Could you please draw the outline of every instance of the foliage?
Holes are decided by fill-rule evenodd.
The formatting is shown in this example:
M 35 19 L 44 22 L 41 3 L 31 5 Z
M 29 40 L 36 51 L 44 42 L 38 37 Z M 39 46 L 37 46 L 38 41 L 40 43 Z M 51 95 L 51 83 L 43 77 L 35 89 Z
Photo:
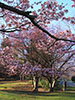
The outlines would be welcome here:
M 43 78 L 39 80 L 39 85 L 46 90 L 50 89 L 49 88 L 49 84 L 48 80 L 44 78 L 43 80 Z

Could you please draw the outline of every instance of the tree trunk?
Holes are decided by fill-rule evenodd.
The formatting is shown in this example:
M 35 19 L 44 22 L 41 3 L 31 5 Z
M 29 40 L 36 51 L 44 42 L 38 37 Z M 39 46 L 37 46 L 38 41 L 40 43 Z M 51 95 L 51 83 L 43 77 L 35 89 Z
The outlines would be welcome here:
M 63 91 L 66 91 L 66 85 L 67 85 L 65 80 L 63 80 Z
M 34 85 L 33 83 L 34 88 L 33 92 L 38 92 L 38 82 L 39 78 L 34 76 L 33 79 L 33 81 Z
M 7 75 L 4 76 L 5 82 L 7 79 Z
M 49 93 L 50 92 L 54 92 L 55 80 L 53 81 L 49 81 L 50 87 Z

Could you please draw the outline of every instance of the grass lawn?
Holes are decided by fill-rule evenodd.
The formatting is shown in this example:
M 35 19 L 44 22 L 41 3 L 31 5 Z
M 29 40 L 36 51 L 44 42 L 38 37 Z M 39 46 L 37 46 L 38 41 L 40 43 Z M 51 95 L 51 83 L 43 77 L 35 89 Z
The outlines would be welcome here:
M 32 88 L 31 83 L 31 81 L 26 82 L 14 81 L 9 81 L 5 82 L 0 82 L 0 100 L 75 100 L 75 91 L 71 91 L 70 93 L 70 91 L 62 92 L 49 93 L 45 92 L 43 93 L 44 92 L 35 93 L 31 92 Z
M 68 86 L 67 89 L 67 91 L 75 91 L 75 87 Z

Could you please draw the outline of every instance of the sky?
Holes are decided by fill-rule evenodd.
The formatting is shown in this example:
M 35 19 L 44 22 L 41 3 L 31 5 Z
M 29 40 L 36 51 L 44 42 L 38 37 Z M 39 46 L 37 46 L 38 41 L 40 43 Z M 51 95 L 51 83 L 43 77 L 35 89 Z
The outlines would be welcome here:
M 56 0 L 60 4 L 63 3 L 64 5 L 66 5 L 66 9 L 68 9 L 69 11 L 68 14 L 66 16 L 75 16 L 75 8 L 73 8 L 71 6 L 74 3 L 71 0 Z M 44 1 L 47 1 L 47 0 L 29 0 L 30 1 L 30 4 L 33 4 L 34 2 L 39 2 L 40 1 L 44 2 Z M 38 9 L 39 8 L 39 6 L 35 6 L 36 9 Z M 51 1 L 51 0 L 48 0 L 48 1 Z M 52 0 L 52 1 L 54 1 Z M 67 4 L 67 5 L 66 4 Z
M 66 9 L 68 9 L 69 11 L 67 16 L 75 16 L 75 7 L 73 8 L 71 6 L 73 3 L 71 0 L 56 0 L 60 4 L 63 3 L 64 5 L 66 5 Z M 47 1 L 47 0 L 29 0 L 30 4 L 33 4 L 34 2 L 39 2 L 39 1 L 42 1 L 43 2 Z M 38 9 L 40 6 L 35 6 L 35 9 Z M 3 0 L 0 0 L 0 2 L 3 2 Z M 14 1 L 18 1 L 18 0 L 14 0 Z M 48 0 L 48 1 L 51 1 L 51 0 Z M 53 0 L 52 1 L 53 1 Z M 55 0 L 54 0 L 55 1 Z M 67 4 L 67 5 L 66 4 Z
M 66 17 L 70 16 L 69 17 L 75 16 L 75 7 L 72 8 L 71 6 L 73 3 L 71 0 L 56 0 L 58 4 L 60 4 L 63 3 L 63 5 L 67 5 L 65 6 L 65 9 L 68 9 L 68 13 L 65 14 Z M 52 24 L 57 25 L 60 24 L 62 28 L 65 29 L 67 26 L 66 23 L 63 22 L 63 21 L 59 21 L 59 22 L 58 21 L 53 21 L 53 22 L 51 22 Z M 39 2 L 39 1 L 42 1 L 43 2 L 47 1 L 47 0 L 29 0 L 30 1 L 30 4 L 33 4 L 34 2 Z M 40 6 L 38 6 L 38 5 L 34 6 L 34 8 L 36 11 Z M 74 33 L 75 31 L 73 30 L 73 27 L 71 26 L 71 30 L 72 30 L 72 32 Z M 48 0 L 48 1 L 51 1 L 51 0 Z M 61 24 L 61 23 L 63 23 Z M 53 1 L 53 0 L 52 0 Z M 51 24 L 50 25 L 51 25 Z M 51 26 L 52 27 L 52 26 Z

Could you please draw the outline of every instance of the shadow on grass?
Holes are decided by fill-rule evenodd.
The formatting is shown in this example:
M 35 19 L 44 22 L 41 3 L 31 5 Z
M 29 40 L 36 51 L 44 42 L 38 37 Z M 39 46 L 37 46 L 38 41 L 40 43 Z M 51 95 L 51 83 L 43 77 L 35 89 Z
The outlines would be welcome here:
M 22 94 L 35 96 L 60 96 L 71 97 L 75 97 L 75 93 L 65 92 L 56 92 L 52 93 L 48 92 L 38 92 L 36 93 L 31 91 L 27 91 L 15 90 L 0 90 L 0 91 L 5 92 L 16 94 Z
M 0 91 L 5 92 L 17 94 L 23 94 L 36 96 L 58 96 L 52 93 L 51 95 L 49 92 L 39 92 L 27 91 L 23 91 L 19 90 L 21 91 L 17 90 L 0 90 Z
M 68 91 L 75 91 L 75 86 L 73 90 L 73 88 L 69 89 L 66 90 Z

